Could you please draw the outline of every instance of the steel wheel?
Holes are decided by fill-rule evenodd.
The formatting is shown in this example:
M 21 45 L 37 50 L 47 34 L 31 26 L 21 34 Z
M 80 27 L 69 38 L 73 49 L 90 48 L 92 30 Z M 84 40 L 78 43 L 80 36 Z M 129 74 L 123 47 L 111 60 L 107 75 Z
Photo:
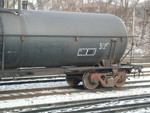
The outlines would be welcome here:
M 83 86 L 87 89 L 94 89 L 98 87 L 99 83 L 94 83 L 91 81 L 91 77 L 92 73 L 88 73 L 90 72 L 86 73 L 85 73 L 82 78 L 83 84 Z
M 74 77 L 69 77 L 67 74 L 66 79 L 67 83 L 72 87 L 77 87 L 81 80 L 78 79 Z
M 116 76 L 116 81 L 115 86 L 117 87 L 121 87 L 125 84 L 126 78 L 126 73 L 124 72 L 119 72 Z

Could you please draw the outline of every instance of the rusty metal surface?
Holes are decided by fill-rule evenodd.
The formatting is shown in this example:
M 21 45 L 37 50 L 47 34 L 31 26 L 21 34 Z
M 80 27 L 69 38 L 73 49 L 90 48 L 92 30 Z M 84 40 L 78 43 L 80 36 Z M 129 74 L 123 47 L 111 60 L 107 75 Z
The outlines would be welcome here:
M 48 67 L 52 67 L 69 66 L 73 65 L 78 66 L 87 66 L 94 65 L 100 63 L 102 58 L 110 58 L 110 51 L 113 50 L 114 52 L 111 58 L 114 58 L 112 63 L 116 63 L 120 59 L 124 52 L 126 48 L 127 42 L 127 37 L 126 29 L 122 21 L 117 17 L 113 15 L 107 14 L 99 14 L 77 13 L 55 12 L 34 11 L 30 11 L 22 10 L 21 15 L 17 15 L 13 13 L 0 12 L 0 18 L 3 25 L 3 32 L 0 32 L 0 36 L 5 35 L 5 68 L 32 67 L 43 67 L 41 66 Z M 111 40 L 115 40 L 116 42 L 115 46 L 111 47 Z M 124 40 L 121 38 L 124 37 Z
M 126 78 L 126 73 L 124 72 L 119 72 L 112 74 L 112 76 L 107 76 L 110 74 L 108 73 L 91 73 L 91 75 L 90 79 L 92 82 L 93 83 L 99 83 L 100 82 L 103 87 L 112 87 L 116 86 L 117 87 L 121 87 L 125 84 Z
M 88 72 L 89 73 L 85 73 L 82 78 L 82 80 L 84 88 L 92 90 L 93 89 L 97 88 L 99 84 L 98 80 L 97 82 L 94 81 L 98 79 L 93 78 L 95 79 L 93 81 L 92 77 L 92 73 Z
M 93 83 L 97 82 L 98 84 L 100 82 L 102 86 L 107 87 L 109 86 L 108 82 L 107 84 L 108 78 L 107 74 L 108 75 L 107 73 L 92 73 L 91 75 L 91 79 Z
M 115 79 L 114 83 L 116 87 L 122 87 L 125 83 L 127 76 L 126 78 L 126 73 L 124 72 L 118 72 L 118 73 Z

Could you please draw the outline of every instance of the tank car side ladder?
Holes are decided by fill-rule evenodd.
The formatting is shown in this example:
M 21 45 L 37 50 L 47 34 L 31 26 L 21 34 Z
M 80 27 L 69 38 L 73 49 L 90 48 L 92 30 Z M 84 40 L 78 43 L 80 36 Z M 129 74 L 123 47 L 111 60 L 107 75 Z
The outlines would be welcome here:
M 117 40 L 113 39 L 111 39 L 111 44 L 110 48 L 109 59 L 112 65 L 113 61 L 114 62 L 116 50 L 116 46 Z
M 116 50 L 116 46 L 117 40 L 115 39 L 111 39 L 110 48 L 108 57 L 104 58 L 102 58 L 102 62 L 105 67 L 111 67 L 111 64 L 114 63 L 115 56 Z

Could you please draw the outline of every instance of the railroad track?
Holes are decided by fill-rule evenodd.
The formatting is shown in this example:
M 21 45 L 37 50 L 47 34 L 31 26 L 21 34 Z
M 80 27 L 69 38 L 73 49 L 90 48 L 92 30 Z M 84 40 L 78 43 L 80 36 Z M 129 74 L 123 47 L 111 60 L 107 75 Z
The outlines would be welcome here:
M 31 98 L 43 96 L 45 96 L 60 95 L 71 94 L 76 93 L 93 92 L 101 92 L 105 91 L 120 90 L 125 90 L 137 88 L 150 88 L 150 85 L 142 85 L 130 86 L 126 86 L 119 88 L 101 88 L 92 90 L 88 90 L 84 89 L 82 85 L 81 85 L 79 86 L 75 89 L 69 86 L 58 87 L 42 88 L 29 89 L 17 90 L 1 91 L 0 92 L 0 101 L 7 100 L 20 99 Z M 129 84 L 134 83 L 138 83 L 138 81 L 136 82 L 129 82 Z M 145 82 L 144 80 L 143 82 Z M 141 84 L 141 81 L 140 82 Z
M 65 75 L 57 75 L 53 76 L 49 75 L 50 76 L 36 76 L 32 77 L 34 76 L 28 77 L 22 77 L 8 78 L 2 78 L 1 81 L 0 85 L 8 85 L 23 84 L 27 84 L 38 83 L 53 82 L 60 82 L 65 81 Z M 129 77 L 144 76 L 150 76 L 150 71 L 145 71 L 139 75 L 139 73 L 137 72 L 134 73 L 133 71 L 132 73 L 127 75 Z
M 148 57 L 135 57 L 131 59 L 130 57 L 127 58 L 127 57 L 122 61 L 123 63 L 130 62 L 130 59 L 133 65 L 134 64 L 136 63 L 137 65 L 137 63 L 144 64 L 149 64 L 150 58 L 150 56 L 146 56 Z
M 35 91 L 33 92 L 40 91 L 50 90 L 59 89 L 70 89 L 71 88 L 72 90 L 72 87 L 68 86 L 65 86 L 61 87 L 54 87 L 42 88 L 38 88 L 28 89 L 14 90 L 0 91 L 0 94 L 6 94 L 17 93 L 21 93 L 31 92 Z M 128 84 L 132 84 L 139 83 L 143 83 L 150 82 L 150 80 L 143 80 L 141 81 L 129 81 L 125 83 Z M 76 88 L 80 87 L 81 89 L 82 86 L 81 85 Z
M 63 112 L 67 113 L 67 112 L 71 113 L 82 112 L 95 112 L 93 111 L 100 112 L 105 112 L 103 113 L 109 112 L 107 113 L 114 112 L 130 110 L 134 109 L 145 108 L 150 106 L 150 99 L 149 100 L 145 102 L 148 98 L 150 98 L 150 94 L 144 94 L 142 95 L 134 95 L 126 96 L 116 97 L 102 98 L 92 99 L 76 101 L 63 102 L 59 103 L 44 104 L 25 106 L 13 108 L 14 110 L 19 112 L 22 113 L 28 113 L 47 112 L 59 112 L 63 113 Z M 9 111 L 13 111 L 10 109 L 6 109 L 5 110 Z M 131 101 L 134 101 L 134 103 L 129 102 Z M 123 102 L 123 104 L 121 105 L 119 104 Z M 2 109 L 0 111 L 2 111 L 5 109 Z
M 15 90 L 0 91 L 0 102 L 3 101 L 9 101 L 17 99 L 19 100 L 20 99 L 29 99 L 29 98 L 31 99 L 36 97 L 53 96 L 58 95 L 56 96 L 61 95 L 66 95 L 87 93 L 96 93 L 100 92 L 115 91 L 121 91 L 133 89 L 138 88 L 150 88 L 150 85 L 141 85 L 131 86 L 129 85 L 130 86 L 125 86 L 120 88 L 103 88 L 92 90 L 88 90 L 84 89 L 82 85 L 81 85 L 76 88 L 76 89 L 69 86 L 54 87 L 42 88 L 27 89 Z M 133 85 L 132 84 L 136 85 L 134 84 L 138 83 L 146 83 L 150 82 L 150 80 L 144 80 L 140 81 L 130 81 L 126 82 L 127 85 L 129 84 Z M 12 110 L 14 109 L 15 110 L 18 108 L 19 110 L 19 107 L 13 107 L 14 108 L 10 108 L 0 109 L 0 112 Z M 28 106 L 25 106 L 26 109 L 29 107 L 30 110 L 30 107 Z M 23 105 L 22 108 L 20 109 L 24 109 L 23 107 L 25 107 Z M 33 110 L 32 108 L 31 110 Z
M 150 80 L 144 80 L 140 81 L 129 81 L 124 84 L 129 84 L 142 83 L 146 83 L 150 82 Z

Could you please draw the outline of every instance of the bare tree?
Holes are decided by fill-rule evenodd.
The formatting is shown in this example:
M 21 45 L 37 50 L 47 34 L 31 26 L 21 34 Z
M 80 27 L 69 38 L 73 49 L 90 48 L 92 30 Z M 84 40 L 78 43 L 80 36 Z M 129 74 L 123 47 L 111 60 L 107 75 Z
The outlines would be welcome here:
M 37 6 L 38 10 L 44 10 L 45 5 L 50 1 L 48 0 L 37 0 Z

